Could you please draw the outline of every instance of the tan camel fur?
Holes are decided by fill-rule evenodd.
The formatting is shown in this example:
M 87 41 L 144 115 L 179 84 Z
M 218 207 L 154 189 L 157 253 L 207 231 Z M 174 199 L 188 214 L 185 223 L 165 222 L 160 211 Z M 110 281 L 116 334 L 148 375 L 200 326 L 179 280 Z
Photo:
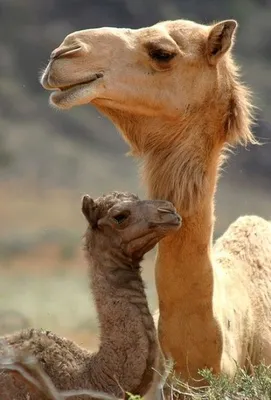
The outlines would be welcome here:
M 144 178 L 147 184 L 150 197 L 171 200 L 183 218 L 182 229 L 159 243 L 156 264 L 156 281 L 159 299 L 160 316 L 158 326 L 160 343 L 165 356 L 175 361 L 175 370 L 187 380 L 199 377 L 198 368 L 211 367 L 216 374 L 222 372 L 233 376 L 237 366 L 248 367 L 261 361 L 271 363 L 271 224 L 258 216 L 240 217 L 213 246 L 212 240 L 214 221 L 214 197 L 219 171 L 228 145 L 257 143 L 251 131 L 253 109 L 248 89 L 241 82 L 231 51 L 237 25 L 236 21 L 229 20 L 210 25 L 202 25 L 188 20 L 164 21 L 150 27 L 135 30 L 111 28 L 91 29 L 72 33 L 52 52 L 50 60 L 41 78 L 42 87 L 53 91 L 49 102 L 57 108 L 66 109 L 83 104 L 91 103 L 112 121 L 130 145 L 134 155 L 142 158 Z
M 85 250 L 89 265 L 91 285 L 99 320 L 101 333 L 100 338 L 101 342 L 99 351 L 93 354 L 68 340 L 48 331 L 30 329 L 1 338 L 16 351 L 26 350 L 36 357 L 57 388 L 62 390 L 89 389 L 100 391 L 123 398 L 123 393 L 128 392 L 143 396 L 149 389 L 153 379 L 155 365 L 158 354 L 157 336 L 153 320 L 149 310 L 141 274 L 140 263 L 145 253 L 152 249 L 159 240 L 180 227 L 181 219 L 170 202 L 164 201 L 141 200 L 134 194 L 114 192 L 94 200 L 85 194 L 82 203 L 82 211 L 88 222 L 88 228 L 85 237 Z M 0 400 L 40 400 L 44 398 L 21 379 L 17 373 L 0 372 Z M 77 396 L 76 399 L 85 399 L 85 396 Z

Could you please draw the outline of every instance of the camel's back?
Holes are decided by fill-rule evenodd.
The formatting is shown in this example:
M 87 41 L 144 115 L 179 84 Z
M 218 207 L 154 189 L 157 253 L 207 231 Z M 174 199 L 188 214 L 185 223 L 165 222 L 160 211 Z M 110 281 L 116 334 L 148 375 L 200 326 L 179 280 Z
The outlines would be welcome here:
M 226 312 L 221 314 L 221 309 L 217 309 L 224 319 L 223 323 L 227 326 L 226 322 L 230 321 L 226 330 L 227 348 L 230 355 L 234 354 L 241 365 L 246 365 L 245 359 L 248 354 L 253 363 L 258 363 L 264 359 L 269 364 L 271 360 L 271 257 L 271 223 L 257 216 L 245 216 L 237 219 L 217 241 L 214 247 L 214 255 L 217 277 L 221 284 L 215 294 L 219 300 L 218 302 Z
M 216 255 L 227 253 L 233 260 L 232 268 L 237 269 L 236 261 L 241 261 L 239 265 L 246 265 L 246 271 L 242 271 L 250 277 L 254 278 L 258 277 L 271 279 L 271 223 L 263 218 L 256 216 L 244 216 L 239 218 L 234 222 L 232 223 L 222 237 L 219 238 L 215 244 L 214 249 Z
M 218 277 L 224 281 L 224 287 L 228 293 L 234 291 L 236 296 L 240 298 L 247 298 L 247 303 L 259 313 L 259 307 L 265 309 L 264 313 L 271 316 L 271 223 L 263 218 L 255 216 L 245 216 L 239 218 L 233 223 L 229 227 L 222 237 L 217 240 L 214 248 Z

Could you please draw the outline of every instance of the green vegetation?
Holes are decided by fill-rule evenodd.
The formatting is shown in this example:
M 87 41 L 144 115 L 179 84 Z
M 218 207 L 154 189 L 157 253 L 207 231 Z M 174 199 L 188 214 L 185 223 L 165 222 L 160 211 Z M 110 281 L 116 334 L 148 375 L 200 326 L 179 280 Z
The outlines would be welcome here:
M 179 381 L 175 381 L 165 397 L 165 400 L 173 400 L 181 394 L 184 395 L 184 400 L 270 400 L 271 396 L 271 366 L 258 365 L 260 366 L 255 367 L 252 375 L 248 375 L 244 370 L 238 369 L 235 377 L 231 380 L 225 376 L 218 377 L 213 375 L 211 371 L 206 369 L 200 372 L 201 375 L 209 385 L 201 388 L 196 389 Z M 140 400 L 140 397 L 131 395 L 129 400 Z

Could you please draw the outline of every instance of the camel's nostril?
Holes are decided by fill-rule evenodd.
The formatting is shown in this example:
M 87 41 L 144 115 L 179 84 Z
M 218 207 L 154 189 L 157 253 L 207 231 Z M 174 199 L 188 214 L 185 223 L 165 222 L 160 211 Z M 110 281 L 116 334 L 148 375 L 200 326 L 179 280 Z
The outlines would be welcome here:
M 77 46 L 69 47 L 62 47 L 55 50 L 51 53 L 51 60 L 58 59 L 56 58 L 63 57 L 70 57 L 74 55 L 80 51 L 81 50 L 81 46 L 75 45 Z

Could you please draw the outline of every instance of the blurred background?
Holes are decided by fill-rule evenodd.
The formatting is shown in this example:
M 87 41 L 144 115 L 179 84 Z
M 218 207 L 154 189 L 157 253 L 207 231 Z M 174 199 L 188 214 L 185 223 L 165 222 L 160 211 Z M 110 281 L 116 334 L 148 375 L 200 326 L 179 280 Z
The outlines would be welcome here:
M 129 190 L 144 196 L 144 188 L 140 186 L 136 162 L 125 155 L 128 149 L 113 126 L 92 108 L 88 106 L 73 109 L 67 112 L 60 112 L 48 107 L 48 93 L 43 90 L 38 81 L 39 74 L 46 65 L 50 53 L 71 31 L 103 26 L 130 27 L 134 28 L 151 25 L 160 20 L 186 18 L 205 23 L 232 18 L 238 19 L 239 25 L 235 54 L 243 69 L 243 78 L 254 92 L 254 101 L 259 108 L 255 134 L 266 145 L 243 149 L 236 149 L 224 168 L 218 191 L 216 206 L 217 218 L 215 236 L 220 235 L 235 218 L 242 214 L 253 213 L 270 219 L 271 133 L 271 9 L 269 0 L 166 0 L 0 0 L 0 227 L 0 335 L 24 327 L 42 327 L 73 339 L 86 346 L 93 347 L 97 344 L 97 324 L 86 277 L 87 269 L 81 250 L 81 239 L 85 229 L 85 223 L 80 211 L 81 194 L 88 193 L 95 197 L 111 190 Z M 156 297 L 153 277 L 153 252 L 146 258 L 144 271 L 151 307 L 154 311 L 156 305 Z

